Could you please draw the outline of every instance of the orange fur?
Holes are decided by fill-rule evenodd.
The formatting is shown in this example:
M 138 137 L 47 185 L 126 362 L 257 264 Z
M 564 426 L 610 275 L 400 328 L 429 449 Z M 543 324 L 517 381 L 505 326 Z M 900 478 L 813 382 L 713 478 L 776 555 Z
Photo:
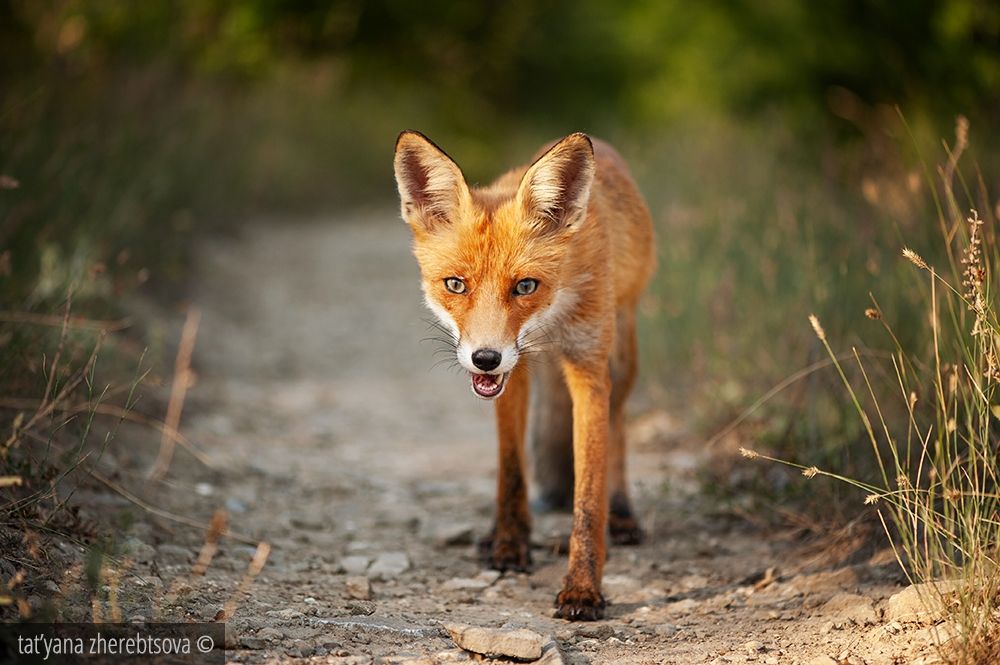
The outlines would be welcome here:
M 651 218 L 622 158 L 607 144 L 575 133 L 545 148 L 531 164 L 508 172 L 487 187 L 469 188 L 458 166 L 440 149 L 417 132 L 403 132 L 396 143 L 395 169 L 403 217 L 411 226 L 426 302 L 452 333 L 461 365 L 501 387 L 496 402 L 499 460 L 496 523 L 486 556 L 494 567 L 524 569 L 529 563 L 530 513 L 528 509 L 524 455 L 530 381 L 528 360 L 537 355 L 560 369 L 541 381 L 540 408 L 545 408 L 545 392 L 568 391 L 572 405 L 572 433 L 558 439 L 572 442 L 572 468 L 556 471 L 572 481 L 574 525 L 570 543 L 569 571 L 557 600 L 557 617 L 592 620 L 601 617 L 604 603 L 600 590 L 610 505 L 612 537 L 634 543 L 639 533 L 627 497 L 623 406 L 636 373 L 635 306 L 655 266 Z M 495 349 L 503 359 L 496 371 L 482 372 L 471 356 L 477 349 Z M 537 280 L 533 293 L 517 294 L 517 284 L 523 279 Z M 445 281 L 459 279 L 463 292 L 451 292 Z

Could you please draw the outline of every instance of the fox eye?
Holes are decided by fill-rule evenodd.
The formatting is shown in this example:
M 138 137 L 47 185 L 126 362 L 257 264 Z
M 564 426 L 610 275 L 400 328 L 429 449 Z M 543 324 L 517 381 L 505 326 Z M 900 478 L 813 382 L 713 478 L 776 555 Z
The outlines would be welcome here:
M 513 291 L 515 295 L 521 296 L 533 293 L 537 289 L 538 281 L 531 278 L 519 280 L 515 286 Z
M 450 292 L 456 294 L 463 294 L 466 290 L 466 286 L 463 280 L 457 277 L 449 277 L 444 280 L 445 287 Z

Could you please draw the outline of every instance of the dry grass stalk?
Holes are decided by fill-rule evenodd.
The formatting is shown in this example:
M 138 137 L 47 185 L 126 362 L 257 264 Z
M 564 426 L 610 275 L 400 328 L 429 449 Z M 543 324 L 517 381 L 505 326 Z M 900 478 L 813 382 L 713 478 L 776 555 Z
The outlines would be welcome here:
M 120 331 L 129 328 L 132 324 L 131 319 L 127 318 L 115 320 L 99 320 L 76 316 L 62 317 L 29 312 L 9 311 L 0 311 L 0 322 L 7 323 L 19 323 L 55 327 L 65 326 L 71 329 L 92 330 L 110 333 Z
M 179 347 L 175 363 L 175 372 L 165 420 L 166 428 L 174 432 L 178 431 L 185 398 L 188 389 L 193 385 L 194 375 L 190 368 L 193 351 L 201 316 L 200 309 L 191 306 L 188 311 L 186 320 L 183 328 Z M 168 470 L 173 457 L 175 439 L 164 431 L 158 456 L 148 474 L 150 479 L 160 479 Z
M 225 621 L 233 617 L 238 607 L 239 600 L 245 595 L 253 581 L 261 572 L 270 554 L 270 545 L 266 542 L 260 542 L 239 584 L 224 606 L 223 610 L 215 617 L 214 621 Z
M 214 557 L 218 550 L 218 544 L 221 537 L 225 532 L 228 520 L 228 514 L 223 510 L 220 509 L 215 511 L 209 525 L 204 542 L 192 570 L 192 574 L 196 576 L 203 576 L 207 571 Z

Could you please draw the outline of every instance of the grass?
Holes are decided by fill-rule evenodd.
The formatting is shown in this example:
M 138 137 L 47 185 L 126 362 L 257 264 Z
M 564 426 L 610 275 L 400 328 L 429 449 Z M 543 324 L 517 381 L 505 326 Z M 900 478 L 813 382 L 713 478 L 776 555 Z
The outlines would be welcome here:
M 805 478 L 829 477 L 858 489 L 866 505 L 873 506 L 903 570 L 913 583 L 926 583 L 921 588 L 928 604 L 944 608 L 957 636 L 938 645 L 940 658 L 955 665 L 975 665 L 1000 662 L 1000 512 L 1000 455 L 998 440 L 1000 361 L 1000 329 L 995 301 L 1000 261 L 995 217 L 988 213 L 989 223 L 973 207 L 963 217 L 961 200 L 974 198 L 957 168 L 968 127 L 960 119 L 955 149 L 946 150 L 946 160 L 938 170 L 937 227 L 940 231 L 939 266 L 908 247 L 901 248 L 904 263 L 920 277 L 911 287 L 924 305 L 923 315 L 915 318 L 889 317 L 874 296 L 866 317 L 880 323 L 891 352 L 886 373 L 854 347 L 846 358 L 834 349 L 835 340 L 814 314 L 808 318 L 864 434 L 857 441 L 867 447 L 874 473 L 861 476 L 826 462 L 811 463 L 805 453 L 796 462 L 745 448 L 740 451 L 749 458 L 762 457 L 800 469 Z M 900 341 L 899 328 L 910 327 L 924 343 L 907 347 Z M 975 192 L 982 201 L 986 192 Z

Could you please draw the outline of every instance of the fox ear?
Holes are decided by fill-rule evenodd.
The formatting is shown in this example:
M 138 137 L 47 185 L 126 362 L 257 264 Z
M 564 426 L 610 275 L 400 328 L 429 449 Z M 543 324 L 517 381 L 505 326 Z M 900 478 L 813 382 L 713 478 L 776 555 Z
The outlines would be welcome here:
M 396 142 L 394 162 L 395 176 L 401 202 L 401 213 L 404 220 L 412 226 L 422 226 L 429 231 L 436 225 L 445 224 L 455 218 L 458 212 L 470 202 L 471 197 L 462 172 L 451 158 L 421 133 L 407 130 L 401 133 Z
M 586 134 L 574 133 L 559 141 L 532 164 L 523 176 L 517 195 L 519 203 L 526 213 L 541 229 L 549 231 L 577 226 L 585 217 L 596 166 L 592 142 Z

